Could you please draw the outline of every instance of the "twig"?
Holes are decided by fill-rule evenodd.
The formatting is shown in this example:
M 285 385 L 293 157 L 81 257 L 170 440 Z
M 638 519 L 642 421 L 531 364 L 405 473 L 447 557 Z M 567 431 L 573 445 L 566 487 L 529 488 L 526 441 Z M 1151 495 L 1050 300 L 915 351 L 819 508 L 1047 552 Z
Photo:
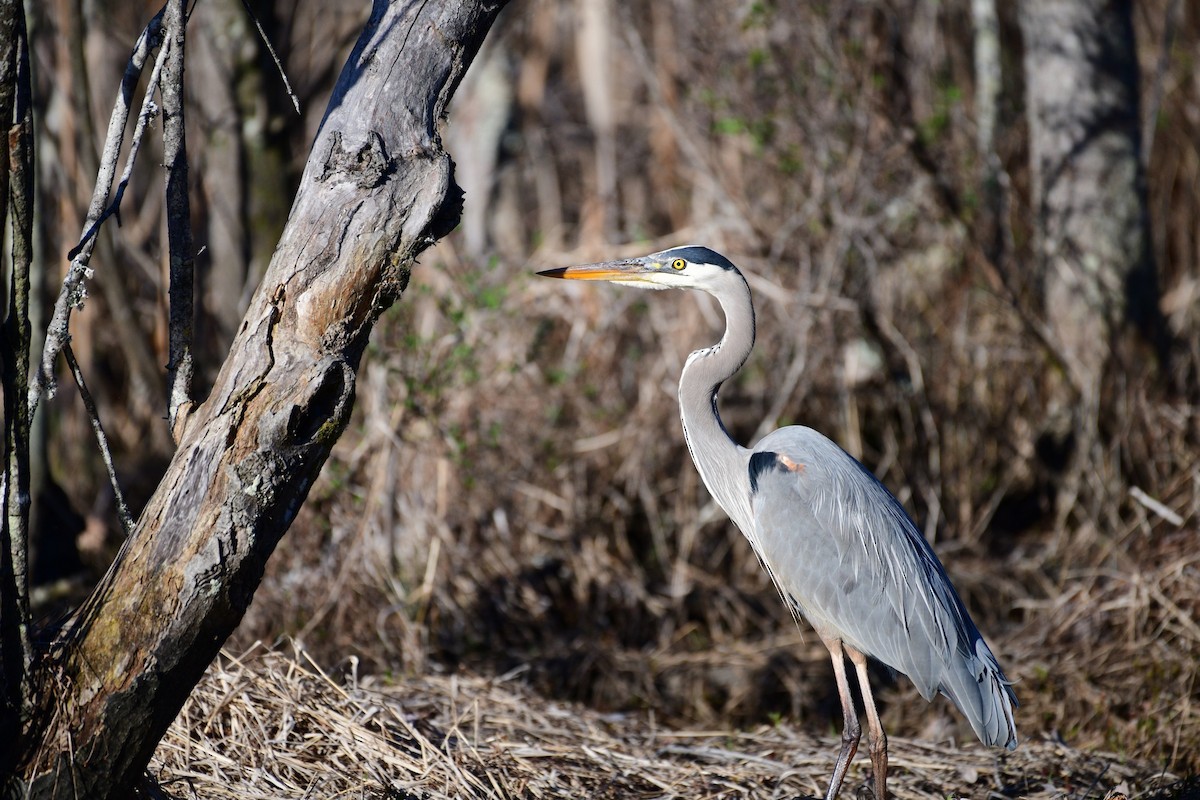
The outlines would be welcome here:
M 185 0 L 168 0 L 165 21 L 167 40 L 164 47 L 167 57 L 160 89 L 163 108 L 163 131 L 166 174 L 166 205 L 169 248 L 169 359 L 168 366 L 170 390 L 168 416 L 172 432 L 179 440 L 181 432 L 176 425 L 180 412 L 190 400 L 194 367 L 191 349 L 194 324 L 194 259 L 190 215 L 183 94 L 186 17 Z
M 1180 515 L 1161 502 L 1150 496 L 1138 486 L 1133 486 L 1128 490 L 1131 497 L 1144 507 L 1172 525 L 1179 527 L 1183 525 L 1184 520 Z
M 701 147 L 672 110 L 672 105 L 665 97 L 660 81 L 655 78 L 656 73 L 638 27 L 629 20 L 627 11 L 622 4 L 623 28 L 630 51 L 647 88 L 676 140 L 684 153 L 692 162 L 698 176 L 724 213 L 732 228 L 754 242 L 758 237 L 743 208 L 723 190 L 716 176 L 720 170 L 712 165 Z
M 62 352 L 76 383 L 88 414 L 109 478 L 113 490 L 117 513 L 126 537 L 132 533 L 133 521 L 119 484 L 110 448 L 94 400 L 86 386 L 83 375 L 69 342 L 63 344 Z
M 34 372 L 29 389 L 28 404 L 31 417 L 43 391 L 52 396 L 54 392 L 54 363 L 58 354 L 69 339 L 69 322 L 71 311 L 80 305 L 86 296 L 84 280 L 92 275 L 88 263 L 95 244 L 95 236 L 101 222 L 116 210 L 107 208 L 114 174 L 124 138 L 124 131 L 130 111 L 130 103 L 149 54 L 160 45 L 164 9 L 153 17 L 137 40 L 119 87 L 110 120 L 95 187 L 79 245 L 72 253 L 71 262 L 47 330 L 45 346 L 39 368 Z M 147 98 L 152 95 L 154 86 L 149 84 L 146 93 Z M 143 111 L 147 108 L 148 99 L 143 102 Z M 156 62 L 155 72 L 160 68 Z
M 1171 50 L 1180 21 L 1183 3 L 1178 0 L 1172 0 L 1165 12 L 1160 47 L 1149 94 L 1145 107 L 1142 131 L 1142 168 L 1148 168 L 1154 141 L 1154 132 L 1156 128 L 1164 94 L 1165 78 L 1170 66 Z
M 120 207 L 140 150 L 140 146 L 149 123 L 158 113 L 160 109 L 153 99 L 154 91 L 160 82 L 166 56 L 165 51 L 161 51 L 153 66 L 130 144 L 125 166 L 117 185 L 112 201 L 103 211 L 93 224 L 85 231 L 77 245 L 68 252 L 68 257 L 74 261 L 86 251 L 83 261 L 89 258 L 101 225 L 111 216 L 116 216 L 120 225 Z
M 272 58 L 284 84 L 287 93 L 297 114 L 301 113 L 299 100 L 292 88 L 283 66 L 265 31 L 250 5 L 249 0 L 242 0 L 242 5 L 255 26 L 268 52 Z

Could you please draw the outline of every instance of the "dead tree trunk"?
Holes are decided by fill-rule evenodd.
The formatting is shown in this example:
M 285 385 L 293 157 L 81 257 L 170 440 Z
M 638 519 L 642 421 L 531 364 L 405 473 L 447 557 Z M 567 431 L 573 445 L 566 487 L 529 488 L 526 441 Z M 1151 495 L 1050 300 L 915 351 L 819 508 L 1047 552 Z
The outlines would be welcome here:
M 376 2 L 370 19 L 340 77 L 315 142 L 284 234 L 207 401 L 175 422 L 181 441 L 172 463 L 134 531 L 97 590 L 61 634 L 36 673 L 36 721 L 16 742 L 17 773 L 0 777 L 0 795 L 28 797 L 126 797 L 186 697 L 246 610 L 271 552 L 290 524 L 350 415 L 358 363 L 375 319 L 403 292 L 415 257 L 458 223 L 460 198 L 438 130 L 453 92 L 504 2 L 457 0 Z

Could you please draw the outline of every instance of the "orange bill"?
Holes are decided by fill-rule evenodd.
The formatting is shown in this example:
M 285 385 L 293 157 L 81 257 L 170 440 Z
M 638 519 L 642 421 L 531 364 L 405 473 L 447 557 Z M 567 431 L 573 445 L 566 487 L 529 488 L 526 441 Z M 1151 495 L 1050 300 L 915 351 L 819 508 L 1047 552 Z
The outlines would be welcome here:
M 539 276 L 566 279 L 589 280 L 622 280 L 647 271 L 645 263 L 640 259 L 628 259 L 575 266 L 562 267 L 549 269 L 537 272 Z

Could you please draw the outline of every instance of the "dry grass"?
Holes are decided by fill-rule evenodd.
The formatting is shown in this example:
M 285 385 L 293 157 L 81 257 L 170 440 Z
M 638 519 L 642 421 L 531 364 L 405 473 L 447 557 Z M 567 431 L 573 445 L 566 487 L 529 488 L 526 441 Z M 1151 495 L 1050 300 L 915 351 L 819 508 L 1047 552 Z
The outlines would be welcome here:
M 603 714 L 576 704 L 548 701 L 509 676 L 430 675 L 398 681 L 356 676 L 353 661 L 330 676 L 300 648 L 269 652 L 257 648 L 239 657 L 222 657 L 209 671 L 158 750 L 150 772 L 172 798 L 251 800 L 274 798 L 595 798 L 780 799 L 822 795 L 838 744 L 834 736 L 819 738 L 785 723 L 739 731 L 676 729 L 655 725 L 652 714 Z M 1172 797 L 1173 775 L 1102 752 L 1083 753 L 1059 742 L 1034 739 L 1012 754 L 892 737 L 890 787 L 898 798 L 1101 798 L 1114 791 L 1133 797 Z M 869 778 L 866 758 L 858 758 L 844 786 L 850 797 L 863 792 Z

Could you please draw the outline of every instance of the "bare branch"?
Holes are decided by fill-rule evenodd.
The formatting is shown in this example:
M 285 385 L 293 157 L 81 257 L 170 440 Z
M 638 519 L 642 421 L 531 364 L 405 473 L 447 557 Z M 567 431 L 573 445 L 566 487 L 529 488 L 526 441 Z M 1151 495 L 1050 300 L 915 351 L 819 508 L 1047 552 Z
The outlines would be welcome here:
M 254 24 L 265 47 L 272 58 L 284 84 L 287 93 L 297 114 L 301 113 L 299 99 L 293 90 L 280 59 L 253 10 L 248 0 L 242 0 L 243 7 Z
M 167 53 L 161 50 L 151 72 L 127 155 L 125 167 L 119 180 L 112 201 L 83 233 L 80 240 L 68 253 L 68 257 L 73 261 L 81 260 L 85 262 L 89 259 L 101 226 L 112 216 L 117 216 L 120 225 L 120 207 L 139 153 L 144 134 L 150 121 L 158 114 L 160 109 L 153 99 L 156 90 L 159 85 Z M 118 153 L 123 140 L 116 142 L 116 148 Z M 106 143 L 106 158 L 108 153 L 109 143 Z
M 0 36 L 8 47 L 0 56 L 0 94 L 0 119 L 4 120 L 7 133 L 4 150 L 4 198 L 11 223 L 11 285 L 0 344 L 2 364 L 4 420 L 3 519 L 3 549 L 0 555 L 0 685 L 0 737 L 11 742 L 22 735 L 32 716 L 32 653 L 28 558 L 30 495 L 30 416 L 23 399 L 27 390 L 31 342 L 29 315 L 29 294 L 33 228 L 33 146 L 30 73 L 24 15 L 21 3 L 11 3 L 0 9 Z M 0 767 L 8 757 L 0 755 Z
M 46 341 L 39 369 L 33 374 L 28 394 L 29 414 L 33 413 L 43 392 L 54 395 L 54 362 L 69 336 L 69 319 L 72 310 L 80 305 L 86 296 L 84 280 L 92 275 L 88 264 L 100 224 L 117 209 L 109 206 L 109 197 L 129 115 L 131 102 L 149 54 L 160 45 L 165 8 L 152 18 L 138 39 L 123 76 L 110 118 L 99 171 L 80 244 L 72 253 L 71 262 L 47 330 Z M 147 86 L 147 99 L 152 95 L 153 86 Z M 155 72 L 160 68 L 156 62 Z
M 73 376 L 89 417 L 90 423 L 96 436 L 99 449 L 108 474 L 119 519 L 126 537 L 133 531 L 133 521 L 117 478 L 114 462 L 109 444 L 100 419 L 98 409 L 87 387 L 82 373 L 69 342 L 63 345 L 63 354 Z
M 180 413 L 190 401 L 193 372 L 192 344 L 194 321 L 194 261 L 190 214 L 183 94 L 186 17 L 185 0 L 168 0 L 165 19 L 167 39 L 164 48 L 167 58 L 160 89 L 163 106 L 163 127 L 166 176 L 166 203 L 169 250 L 169 360 L 168 365 L 170 390 L 168 416 L 171 429 L 177 441 L 181 438 Z

